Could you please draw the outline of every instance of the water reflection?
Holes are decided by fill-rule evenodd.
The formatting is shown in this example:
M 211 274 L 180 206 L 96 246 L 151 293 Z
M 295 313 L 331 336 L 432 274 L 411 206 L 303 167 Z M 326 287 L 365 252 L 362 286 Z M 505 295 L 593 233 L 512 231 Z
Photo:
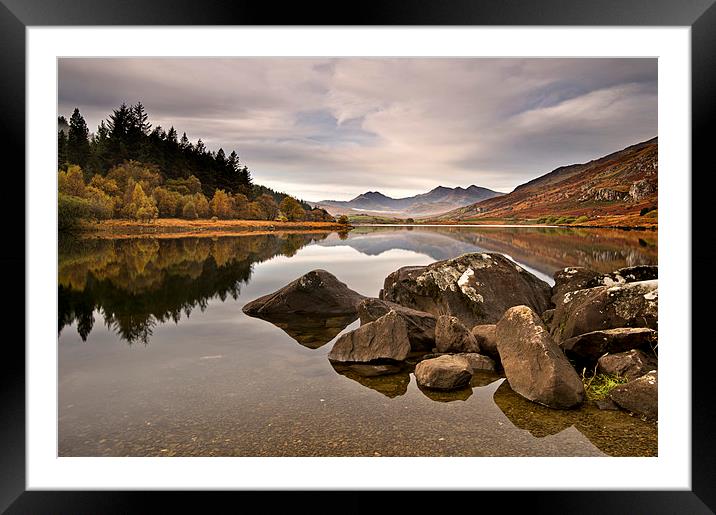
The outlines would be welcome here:
M 410 374 L 411 370 L 397 365 L 374 366 L 366 365 L 346 365 L 338 363 L 331 363 L 334 369 L 337 373 L 362 385 L 378 392 L 387 397 L 392 398 L 404 395 L 407 391 L 410 380 Z
M 516 227 L 400 227 L 387 227 L 359 227 L 350 232 L 346 240 L 330 237 L 320 242 L 322 246 L 348 245 L 366 255 L 377 255 L 392 249 L 409 250 L 425 254 L 436 260 L 448 259 L 469 252 L 500 252 L 550 278 L 556 270 L 569 266 L 584 266 L 600 272 L 609 272 L 622 267 L 644 264 L 657 264 L 657 231 L 628 231 L 612 229 L 600 229 L 537 227 L 532 228 Z
M 129 343 L 139 342 L 147 343 L 156 324 L 170 321 L 179 322 L 183 313 L 187 318 L 196 307 L 204 311 L 209 300 L 216 297 L 223 301 L 229 298 L 238 299 L 242 286 L 250 280 L 254 263 L 265 261 L 277 255 L 292 256 L 303 246 L 326 237 L 326 233 L 312 234 L 265 235 L 212 238 L 86 240 L 61 239 L 59 249 L 58 284 L 58 332 L 75 321 L 81 339 L 86 340 L 95 323 L 95 311 L 100 312 L 106 326 Z
M 296 316 L 261 316 L 253 315 L 280 328 L 298 343 L 303 346 L 312 349 L 318 349 L 335 338 L 341 331 L 358 318 L 357 315 L 340 316 L 330 317 L 313 317 L 304 315 Z

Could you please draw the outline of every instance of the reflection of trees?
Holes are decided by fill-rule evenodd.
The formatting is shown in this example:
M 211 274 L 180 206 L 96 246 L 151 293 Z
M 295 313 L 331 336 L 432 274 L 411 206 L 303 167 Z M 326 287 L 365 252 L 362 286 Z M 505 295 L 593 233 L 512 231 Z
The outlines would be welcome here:
M 147 343 L 156 324 L 171 320 L 178 322 L 183 314 L 188 317 L 196 306 L 203 311 L 211 298 L 217 297 L 223 301 L 229 297 L 238 299 L 242 284 L 248 283 L 251 276 L 253 263 L 264 261 L 276 255 L 292 256 L 302 247 L 313 241 L 325 238 L 326 234 L 303 234 L 273 235 L 207 238 L 101 240 L 79 240 L 61 239 L 59 251 L 58 283 L 58 300 L 59 306 L 58 331 L 75 321 L 81 338 L 85 341 L 94 326 L 94 310 L 100 311 L 108 328 L 130 343 L 137 341 Z

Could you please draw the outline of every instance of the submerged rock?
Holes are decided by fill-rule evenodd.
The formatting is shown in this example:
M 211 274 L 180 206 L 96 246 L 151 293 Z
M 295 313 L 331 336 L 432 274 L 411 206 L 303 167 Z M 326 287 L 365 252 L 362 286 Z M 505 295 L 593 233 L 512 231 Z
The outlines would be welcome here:
M 642 415 L 648 419 L 653 420 L 658 420 L 658 372 L 654 370 L 634 380 L 614 388 L 610 392 L 610 398 L 622 408 L 635 414 Z
M 598 370 L 603 373 L 620 376 L 630 380 L 637 379 L 650 371 L 658 368 L 658 362 L 655 357 L 637 349 L 630 350 L 630 351 L 604 355 L 598 361 Z
M 261 317 L 284 315 L 309 315 L 326 316 L 357 315 L 358 305 L 365 297 L 350 289 L 330 273 L 324 270 L 313 270 L 273 293 L 266 295 L 248 303 L 243 308 L 243 312 L 251 316 Z
M 474 326 L 471 331 L 477 342 L 481 352 L 490 356 L 496 359 L 499 359 L 499 355 L 497 349 L 497 345 L 495 333 L 496 325 L 494 324 L 485 324 Z
M 271 323 L 281 329 L 302 346 L 313 349 L 319 348 L 332 340 L 344 329 L 349 325 L 356 320 L 357 316 L 354 314 L 343 316 L 336 316 L 332 317 L 299 315 L 276 315 L 278 316 L 264 315 L 257 317 Z
M 436 317 L 432 314 L 404 307 L 394 303 L 373 298 L 367 298 L 358 305 L 358 314 L 363 325 L 374 321 L 383 316 L 392 310 L 405 320 L 408 333 L 408 337 L 413 351 L 429 350 L 432 349 L 435 343 L 435 337 Z
M 394 311 L 390 312 L 373 322 L 363 325 L 356 329 L 339 337 L 328 355 L 329 360 L 339 362 L 369 362 L 383 360 L 404 361 L 411 349 L 406 324 L 403 318 Z
M 558 342 L 563 341 L 578 335 L 600 330 L 629 327 L 645 327 L 657 330 L 658 302 L 658 280 L 650 280 L 584 289 L 566 293 L 561 303 L 556 306 L 552 327 L 552 335 Z
M 496 323 L 507 308 L 517 305 L 526 305 L 541 313 L 550 307 L 551 290 L 548 284 L 542 281 L 503 255 L 495 253 L 469 253 L 450 260 L 440 261 L 427 266 L 404 267 L 390 274 L 385 280 L 381 299 L 437 315 L 453 315 L 468 327 L 484 324 Z
M 383 365 L 373 367 L 369 365 L 347 365 L 340 363 L 331 363 L 335 371 L 339 374 L 387 397 L 393 398 L 406 394 L 410 380 L 410 376 L 409 371 L 404 368 L 399 368 L 399 372 L 387 373 L 388 369 Z M 385 373 L 372 373 L 380 370 L 387 372 Z
M 567 356 L 582 362 L 592 363 L 606 353 L 618 353 L 633 349 L 643 348 L 647 349 L 655 345 L 657 340 L 657 331 L 647 328 L 615 328 L 584 333 L 561 342 L 560 346 Z
M 448 402 L 461 401 L 465 401 L 472 396 L 473 392 L 472 388 L 469 385 L 458 389 L 450 390 L 441 390 L 428 388 L 418 385 L 418 388 L 421 393 L 433 401 L 446 403 Z
M 415 370 L 415 376 L 418 385 L 423 387 L 442 390 L 450 390 L 460 388 L 468 385 L 472 376 L 472 371 L 468 363 L 464 358 L 448 355 L 445 355 L 435 358 L 424 360 L 417 364 Z
M 480 348 L 476 339 L 467 327 L 466 327 L 455 317 L 447 315 L 442 315 L 438 317 L 435 331 L 435 343 L 437 351 L 441 353 L 452 352 L 480 353 Z
M 509 309 L 498 323 L 496 329 L 497 347 L 506 376 L 512 389 L 529 400 L 554 408 L 565 409 L 575 407 L 583 402 L 585 395 L 583 384 L 577 373 L 559 348 L 552 339 L 542 321 L 533 310 L 526 306 L 517 306 Z

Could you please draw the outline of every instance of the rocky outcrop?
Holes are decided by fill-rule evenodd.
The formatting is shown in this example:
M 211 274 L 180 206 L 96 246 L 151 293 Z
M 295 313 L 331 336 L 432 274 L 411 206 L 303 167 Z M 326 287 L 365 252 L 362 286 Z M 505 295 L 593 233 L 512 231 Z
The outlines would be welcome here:
M 328 355 L 329 360 L 335 362 L 373 362 L 383 360 L 404 361 L 411 349 L 406 324 L 403 318 L 394 311 L 390 312 L 373 322 L 361 326 L 357 329 L 339 337 Z
M 550 336 L 542 321 L 533 310 L 526 306 L 517 306 L 509 309 L 498 323 L 496 329 L 497 347 L 508 382 L 513 390 L 529 400 L 554 408 L 565 409 L 575 407 L 583 402 L 585 395 L 582 381 L 572 366 Z
M 657 330 L 658 302 L 658 280 L 650 280 L 584 289 L 566 293 L 561 302 L 556 307 L 552 325 L 552 335 L 558 341 L 563 341 L 578 335 L 594 331 L 627 327 L 646 327 Z
M 434 347 L 435 341 L 436 316 L 432 314 L 404 307 L 394 303 L 373 298 L 367 298 L 358 305 L 358 314 L 362 325 L 375 321 L 392 310 L 396 312 L 405 321 L 409 340 L 413 351 L 430 350 Z
M 593 363 L 606 353 L 620 353 L 628 350 L 641 348 L 649 349 L 656 345 L 657 339 L 657 332 L 648 328 L 616 328 L 585 333 L 568 339 L 560 343 L 560 347 L 568 357 L 581 362 Z
M 468 385 L 472 376 L 472 371 L 466 359 L 459 357 L 448 355 L 444 355 L 438 357 L 421 361 L 416 365 L 415 374 L 417 384 L 422 387 L 443 390 L 448 390 L 460 388 Z
M 385 280 L 381 299 L 437 315 L 453 315 L 468 327 L 478 325 L 496 323 L 507 308 L 517 305 L 526 305 L 541 313 L 550 307 L 551 288 L 547 284 L 501 254 L 491 253 L 470 253 L 449 260 L 437 262 L 427 266 L 404 267 L 390 274 Z
M 497 349 L 497 344 L 495 332 L 496 326 L 494 323 L 474 326 L 471 331 L 477 342 L 481 352 L 486 354 L 496 359 L 499 359 L 499 355 Z
M 305 315 L 336 316 L 357 314 L 358 305 L 365 297 L 350 289 L 331 274 L 324 270 L 314 270 L 293 281 L 286 286 L 273 293 L 266 295 L 248 303 L 243 308 L 243 312 L 248 315 L 263 318 L 274 316 L 291 315 Z
M 657 186 L 655 181 L 651 181 L 647 179 L 643 179 L 632 183 L 629 189 L 629 195 L 633 201 L 639 201 L 645 198 L 647 198 L 657 193 Z
M 435 343 L 437 352 L 444 353 L 451 352 L 480 353 L 480 348 L 476 339 L 467 327 L 466 327 L 455 317 L 447 315 L 442 315 L 438 317 L 435 329 Z
M 655 357 L 637 349 L 614 354 L 607 354 L 598 359 L 598 370 L 603 373 L 623 377 L 630 381 L 639 378 L 650 371 L 658 369 L 658 363 Z
M 641 415 L 650 420 L 658 420 L 658 371 L 652 371 L 634 380 L 614 388 L 610 391 L 610 398 L 622 408 L 636 414 Z

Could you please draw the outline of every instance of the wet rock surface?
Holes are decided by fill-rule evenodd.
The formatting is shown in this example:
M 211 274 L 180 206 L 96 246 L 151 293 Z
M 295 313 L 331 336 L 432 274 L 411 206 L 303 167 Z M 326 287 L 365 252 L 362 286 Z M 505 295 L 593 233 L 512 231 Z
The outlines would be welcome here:
M 658 280 L 650 280 L 584 289 L 566 293 L 561 303 L 556 305 L 552 328 L 552 335 L 556 341 L 560 342 L 581 334 L 600 330 L 630 327 L 645 327 L 657 330 L 658 304 Z
M 581 362 L 592 363 L 606 353 L 618 353 L 638 348 L 650 349 L 656 345 L 657 339 L 657 332 L 648 328 L 617 328 L 597 331 L 581 334 L 560 343 L 560 347 L 568 357 Z
M 446 315 L 442 315 L 438 317 L 435 331 L 435 347 L 438 353 L 456 352 L 479 353 L 480 349 L 476 339 L 467 327 L 461 323 L 457 317 Z
M 466 359 L 449 355 L 444 355 L 436 358 L 424 360 L 417 364 L 415 370 L 415 376 L 418 385 L 427 388 L 442 390 L 451 390 L 460 388 L 469 384 L 472 376 L 472 371 Z
M 393 311 L 392 311 L 373 322 L 363 325 L 356 329 L 339 337 L 328 355 L 329 361 L 342 362 L 373 362 L 383 360 L 402 361 L 406 359 L 411 349 L 406 324 L 403 318 Z
M 615 354 L 608 354 L 598 359 L 598 370 L 603 373 L 623 377 L 629 380 L 637 379 L 650 371 L 658 369 L 658 361 L 654 356 L 637 349 L 634 349 L 629 351 Z
M 541 313 L 550 307 L 551 288 L 547 284 L 501 254 L 493 253 L 470 253 L 456 258 L 418 267 L 404 267 L 390 274 L 385 280 L 381 299 L 437 315 L 453 315 L 468 327 L 484 324 L 492 324 L 498 321 L 507 308 L 517 305 L 527 305 Z
M 610 391 L 610 398 L 622 408 L 633 413 L 641 415 L 650 420 L 654 420 L 658 419 L 658 371 L 651 371 L 643 376 L 627 383 L 616 387 Z
M 509 309 L 498 323 L 496 329 L 497 345 L 503 368 L 512 389 L 529 400 L 557 409 L 569 409 L 581 404 L 585 397 L 583 383 L 570 363 L 550 336 L 546 327 L 536 313 L 527 306 L 517 306 Z
M 432 314 L 404 307 L 394 303 L 373 298 L 365 298 L 358 306 L 358 315 L 362 324 L 372 322 L 383 316 L 392 310 L 404 319 L 408 333 L 408 338 L 410 342 L 412 350 L 416 351 L 423 350 L 430 350 L 434 346 L 435 340 L 435 335 L 436 317 Z
M 309 272 L 273 293 L 263 296 L 244 305 L 243 312 L 251 316 L 262 318 L 271 316 L 288 315 L 315 315 L 328 317 L 346 315 L 357 315 L 358 305 L 365 297 L 352 290 L 330 273 L 324 270 L 314 270 Z

